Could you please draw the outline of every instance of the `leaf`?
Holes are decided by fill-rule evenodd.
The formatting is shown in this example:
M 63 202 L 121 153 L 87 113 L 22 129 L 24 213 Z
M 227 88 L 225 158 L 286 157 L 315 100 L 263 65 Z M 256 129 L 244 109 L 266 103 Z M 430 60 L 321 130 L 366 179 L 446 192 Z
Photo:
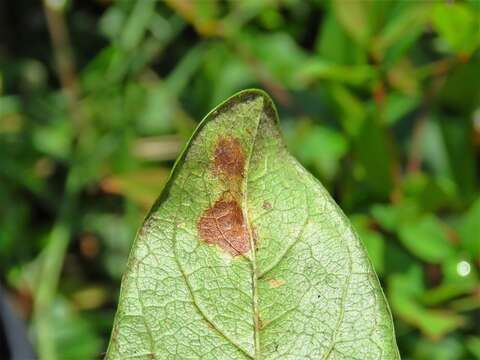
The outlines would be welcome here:
M 396 4 L 397 11 L 389 20 L 382 31 L 375 34 L 374 43 L 374 47 L 375 51 L 381 54 L 393 48 L 396 54 L 394 58 L 398 58 L 406 50 L 415 43 L 430 18 L 432 4 L 425 2 L 404 2 Z M 400 45 L 401 49 L 394 49 Z
M 315 170 L 324 179 L 331 181 L 336 174 L 340 166 L 340 161 L 344 156 L 348 149 L 347 141 L 343 135 L 335 130 L 328 127 L 315 124 L 309 121 L 298 121 L 294 132 L 287 141 L 293 153 L 297 155 L 300 161 L 306 168 Z M 317 150 L 322 148 L 321 153 Z
M 389 280 L 389 298 L 391 301 L 392 308 L 395 313 L 406 322 L 418 328 L 426 335 L 432 339 L 438 339 L 464 325 L 465 318 L 451 311 L 440 309 L 430 309 L 422 305 L 419 300 L 425 290 L 422 280 L 422 273 L 420 267 L 416 266 L 411 266 L 408 270 L 401 273 L 397 273 L 391 276 Z
M 453 179 L 457 184 L 460 193 L 466 199 L 471 199 L 474 195 L 477 183 L 475 169 L 475 147 L 473 141 L 471 120 L 467 118 L 454 118 L 445 116 L 440 119 L 440 125 Z
M 353 85 L 367 87 L 377 77 L 377 73 L 373 67 L 366 65 L 343 66 L 320 59 L 311 59 L 304 62 L 300 70 L 298 70 L 296 81 L 304 84 L 308 84 L 320 80 L 331 80 Z
M 321 58 L 336 64 L 345 65 L 363 64 L 367 62 L 367 57 L 364 51 L 354 43 L 354 42 L 349 36 L 347 32 L 337 19 L 334 13 L 330 12 L 326 17 L 325 21 L 323 21 L 316 40 L 316 49 Z
M 475 358 L 480 358 L 480 336 L 472 336 L 467 339 L 467 347 L 471 353 L 475 355 L 477 357 Z
M 449 48 L 460 53 L 472 53 L 478 45 L 478 16 L 475 11 L 465 4 L 437 4 L 434 8 L 432 16 L 432 25 L 434 29 L 439 35 L 441 39 L 447 43 Z
M 446 232 L 442 227 L 440 220 L 433 215 L 427 215 L 416 221 L 402 225 L 399 230 L 399 239 L 407 248 L 411 253 L 428 262 L 435 263 L 439 263 L 447 259 L 455 253 L 455 250 L 447 237 Z
M 472 257 L 478 257 L 480 254 L 480 243 L 478 240 L 478 235 L 480 232 L 480 198 L 478 198 L 472 205 L 468 211 L 466 212 L 461 221 L 459 227 L 459 233 L 461 240 L 463 248 L 469 251 Z
M 69 359 L 73 360 L 92 359 L 100 352 L 102 341 L 98 335 L 93 322 L 89 322 L 86 318 L 85 314 L 78 313 L 71 304 L 67 302 L 64 298 L 59 297 L 54 300 L 53 306 L 43 313 L 42 316 L 47 317 L 49 322 L 56 328 L 61 328 L 65 330 L 51 334 L 53 343 L 56 349 L 59 359 Z
M 465 341 L 461 337 L 453 335 L 440 340 L 430 340 L 421 338 L 415 343 L 411 358 L 418 360 L 429 360 L 433 359 L 438 360 L 458 360 L 465 359 L 465 352 L 463 346 L 462 346 Z
M 333 10 L 339 21 L 353 40 L 363 47 L 367 46 L 369 41 L 371 28 L 370 28 L 368 12 L 369 12 L 369 4 L 365 2 L 344 1 L 336 0 L 332 2 Z
M 319 182 L 312 176 L 287 152 L 278 129 L 276 111 L 270 98 L 260 90 L 248 90 L 239 93 L 216 108 L 202 121 L 176 164 L 164 191 L 146 219 L 136 238 L 122 283 L 120 301 L 106 359 L 263 359 L 355 357 L 365 359 L 399 359 L 390 313 L 377 278 L 362 246 L 347 219 Z
M 154 202 L 158 192 L 162 190 L 168 177 L 167 169 L 163 168 L 159 168 L 157 169 L 140 169 L 135 171 L 107 177 L 102 181 L 101 186 L 104 191 L 110 193 L 119 194 L 124 196 L 133 202 L 141 205 L 148 209 Z
M 382 125 L 378 123 L 375 118 L 370 117 L 363 123 L 355 142 L 355 152 L 357 153 L 359 162 L 365 170 L 365 179 L 369 186 L 369 190 L 380 198 L 388 198 L 392 190 L 393 184 L 392 164 L 394 159 L 393 154 L 389 140 Z M 384 149 L 379 152 L 378 149 Z

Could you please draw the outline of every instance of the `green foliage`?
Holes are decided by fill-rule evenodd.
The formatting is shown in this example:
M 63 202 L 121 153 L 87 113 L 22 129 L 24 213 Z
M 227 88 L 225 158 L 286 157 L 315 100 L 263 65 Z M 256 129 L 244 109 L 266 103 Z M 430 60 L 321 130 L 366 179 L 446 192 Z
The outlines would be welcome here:
M 255 86 L 269 91 L 279 108 L 282 128 L 290 153 L 321 181 L 352 220 L 372 260 L 391 305 L 401 357 L 408 359 L 480 359 L 479 333 L 480 199 L 479 177 L 480 117 L 480 8 L 476 0 L 448 2 L 412 1 L 257 1 L 106 1 L 45 2 L 0 2 L 0 244 L 1 284 L 9 288 L 30 325 L 36 347 L 42 359 L 92 358 L 106 349 L 117 301 L 120 278 L 136 230 L 162 188 L 177 156 L 198 122 L 212 107 L 241 89 Z

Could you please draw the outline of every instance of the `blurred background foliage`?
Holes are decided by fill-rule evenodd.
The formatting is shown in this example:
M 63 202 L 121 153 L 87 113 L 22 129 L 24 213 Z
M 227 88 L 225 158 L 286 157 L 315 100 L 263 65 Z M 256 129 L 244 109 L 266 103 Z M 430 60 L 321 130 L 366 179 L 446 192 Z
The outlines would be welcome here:
M 162 189 L 175 158 L 200 119 L 216 104 L 241 89 L 260 86 L 271 94 L 279 108 L 286 141 L 293 154 L 323 182 L 353 222 L 369 252 L 391 306 L 400 350 L 404 359 L 480 359 L 480 183 L 480 1 L 349 1 L 253 0 L 231 1 L 199 0 L 128 0 L 36 1 L 0 1 L 0 282 L 8 289 L 15 304 L 29 324 L 31 338 L 43 360 L 97 358 L 106 348 L 129 248 L 144 215 Z

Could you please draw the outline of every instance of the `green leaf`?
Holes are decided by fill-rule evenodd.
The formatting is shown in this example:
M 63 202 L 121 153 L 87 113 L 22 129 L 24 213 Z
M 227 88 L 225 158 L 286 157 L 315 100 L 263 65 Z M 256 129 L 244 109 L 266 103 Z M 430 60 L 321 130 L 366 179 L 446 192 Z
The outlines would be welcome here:
M 100 351 L 102 344 L 101 338 L 96 332 L 92 322 L 87 321 L 85 314 L 78 313 L 64 298 L 59 297 L 55 299 L 53 306 L 42 314 L 56 328 L 62 328 L 63 330 L 51 335 L 59 359 L 69 359 L 74 360 L 91 359 L 95 358 Z
M 401 273 L 397 273 L 391 276 L 389 280 L 389 298 L 394 312 L 406 322 L 420 329 L 426 335 L 433 339 L 438 339 L 462 326 L 465 322 L 464 318 L 451 311 L 440 309 L 430 309 L 422 305 L 419 300 L 425 290 L 422 279 L 422 273 L 420 267 L 416 266 L 411 266 L 408 270 Z
M 340 65 L 346 65 L 363 64 L 367 62 L 367 57 L 364 51 L 354 43 L 338 20 L 334 13 L 330 12 L 322 24 L 316 40 L 316 49 L 321 58 Z
M 472 134 L 473 130 L 471 122 L 468 118 L 461 118 L 445 117 L 440 118 L 440 124 L 445 145 L 447 152 L 450 168 L 453 178 L 457 184 L 460 193 L 466 199 L 471 199 L 474 194 L 477 182 L 475 170 L 475 147 Z
M 412 358 L 418 360 L 429 360 L 433 359 L 438 360 L 457 360 L 466 359 L 465 355 L 465 351 L 463 347 L 464 340 L 457 336 L 449 336 L 439 341 L 438 339 L 434 340 L 420 339 L 414 346 Z
M 137 235 L 122 283 L 120 302 L 106 359 L 262 359 L 358 357 L 364 359 L 399 359 L 391 316 L 376 275 L 358 238 L 347 219 L 320 183 L 311 175 L 287 152 L 278 129 L 276 111 L 270 98 L 263 91 L 247 90 L 237 94 L 213 110 L 200 124 L 175 166 L 168 184 Z
M 439 263 L 447 259 L 454 254 L 454 248 L 447 237 L 445 229 L 443 229 L 440 220 L 433 215 L 427 215 L 416 221 L 402 225 L 399 230 L 399 238 L 411 253 L 428 262 L 435 263 Z
M 448 44 L 448 47 L 454 51 L 461 53 L 471 53 L 478 45 L 478 16 L 476 12 L 466 4 L 439 4 L 435 6 L 432 16 L 432 23 L 433 27 L 437 32 L 442 40 Z
M 369 186 L 369 190 L 380 198 L 388 198 L 392 190 L 393 184 L 393 174 L 392 170 L 393 156 L 389 140 L 382 125 L 377 122 L 373 117 L 369 117 L 363 124 L 357 137 L 356 137 L 354 146 L 357 154 L 359 162 L 363 167 L 365 175 L 365 179 Z M 384 149 L 379 152 L 378 149 Z
M 374 43 L 376 51 L 381 53 L 385 52 L 385 50 L 403 43 L 407 38 L 409 43 L 413 43 L 417 39 L 430 17 L 431 9 L 431 4 L 426 2 L 402 2 L 397 4 L 399 11 L 388 22 L 385 26 L 384 31 L 380 32 L 376 35 Z M 413 41 L 409 40 L 413 34 Z
M 480 198 L 478 198 L 471 207 L 466 213 L 462 219 L 460 223 L 459 233 L 462 243 L 463 248 L 469 251 L 472 257 L 478 257 L 480 254 L 480 242 L 478 238 L 480 231 Z
M 369 22 L 369 18 L 368 14 L 370 5 L 366 2 L 354 1 L 344 2 L 336 0 L 332 2 L 333 11 L 342 25 L 353 40 L 363 47 L 367 47 L 370 36 L 371 28 Z
M 344 136 L 340 133 L 333 129 L 313 123 L 309 121 L 301 121 L 294 123 L 297 125 L 293 133 L 288 140 L 289 147 L 293 153 L 297 155 L 299 160 L 306 168 L 315 170 L 316 173 L 322 175 L 320 177 L 329 181 L 333 179 L 339 169 L 340 161 L 344 156 L 348 149 L 348 145 Z M 321 153 L 317 150 L 322 148 Z
M 417 220 L 421 213 L 417 203 L 410 201 L 403 201 L 394 205 L 387 205 L 377 204 L 373 206 L 371 212 L 376 221 L 384 228 L 393 232 L 398 230 L 400 226 L 408 224 Z
M 469 337 L 467 341 L 467 347 L 472 354 L 478 358 L 480 358 L 480 336 L 471 336 L 473 337 Z
M 103 179 L 101 186 L 104 192 L 120 194 L 133 202 L 143 206 L 147 209 L 153 204 L 159 191 L 162 190 L 168 177 L 168 171 L 164 168 L 159 168 L 157 169 L 141 169 L 123 174 L 113 175 Z
M 348 66 L 340 65 L 321 59 L 315 59 L 315 58 L 304 62 L 297 74 L 297 81 L 303 84 L 308 84 L 320 80 L 331 80 L 359 86 L 368 86 L 372 81 L 376 79 L 377 74 L 374 68 L 368 65 L 360 65 Z

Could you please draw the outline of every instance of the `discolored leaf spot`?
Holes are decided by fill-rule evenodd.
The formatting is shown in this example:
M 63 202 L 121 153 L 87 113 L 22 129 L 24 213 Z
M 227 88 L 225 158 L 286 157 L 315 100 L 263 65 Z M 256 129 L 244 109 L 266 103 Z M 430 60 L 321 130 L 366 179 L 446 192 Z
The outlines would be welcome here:
M 233 256 L 237 256 L 245 253 L 250 250 L 250 246 L 249 235 L 242 211 L 237 201 L 220 199 L 210 208 L 206 210 L 198 222 L 197 226 L 200 237 L 203 241 L 210 245 L 217 245 L 223 250 L 227 252 Z
M 264 208 L 262 209 L 268 210 L 272 209 L 272 207 L 271 203 L 267 202 L 269 201 L 264 201 L 262 207 Z
M 273 288 L 277 288 L 285 284 L 285 281 L 282 279 L 270 279 L 269 282 L 270 287 Z
M 221 137 L 216 145 L 214 157 L 214 168 L 216 173 L 227 178 L 238 178 L 243 177 L 245 164 L 245 154 L 242 145 L 238 139 L 230 137 Z

